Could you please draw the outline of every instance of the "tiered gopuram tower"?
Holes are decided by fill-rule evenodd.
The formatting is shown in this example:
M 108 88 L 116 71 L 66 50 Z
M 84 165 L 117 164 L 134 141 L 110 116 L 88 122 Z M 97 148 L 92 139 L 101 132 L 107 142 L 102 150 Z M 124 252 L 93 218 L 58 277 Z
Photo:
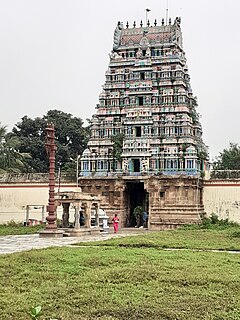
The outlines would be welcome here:
M 199 190 L 199 176 L 204 167 L 207 151 L 202 139 L 202 129 L 196 109 L 198 103 L 192 93 L 185 55 L 182 44 L 181 19 L 177 17 L 172 25 L 170 18 L 168 25 L 163 22 L 158 26 L 156 20 L 152 26 L 149 21 L 145 27 L 141 22 L 138 28 L 135 21 L 132 28 L 127 24 L 125 29 L 120 21 L 115 29 L 113 49 L 110 55 L 110 61 L 103 90 L 100 95 L 96 113 L 91 119 L 91 135 L 88 145 L 81 158 L 81 176 L 85 177 L 85 183 L 91 176 L 91 183 L 102 181 L 104 176 L 110 179 L 122 178 L 122 192 L 136 192 L 137 184 L 133 188 L 133 183 L 143 183 L 142 197 L 141 201 L 132 201 L 126 198 L 118 209 L 127 211 L 130 217 L 135 205 L 143 205 L 150 213 L 153 208 L 149 201 L 151 194 L 148 189 L 149 181 L 158 180 L 158 184 L 162 185 L 158 191 L 166 201 L 166 189 L 160 181 L 174 181 L 175 186 L 180 181 L 192 181 L 194 189 L 198 193 L 193 195 L 194 201 L 193 206 L 197 205 L 198 210 L 201 205 L 201 198 Z M 180 205 L 184 205 L 187 188 L 177 196 Z M 84 185 L 84 178 L 80 178 L 83 187 Z M 116 187 L 111 191 L 116 192 Z

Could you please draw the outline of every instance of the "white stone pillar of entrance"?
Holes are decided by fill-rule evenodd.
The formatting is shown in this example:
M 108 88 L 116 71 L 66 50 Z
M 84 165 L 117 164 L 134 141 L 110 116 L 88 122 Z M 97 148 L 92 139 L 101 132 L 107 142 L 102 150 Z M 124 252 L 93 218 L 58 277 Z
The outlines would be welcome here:
M 196 170 L 198 170 L 197 161 L 195 158 L 193 161 L 193 168 Z
M 42 222 L 44 222 L 44 216 L 45 206 L 43 204 L 42 209 Z
M 79 216 L 80 204 L 81 203 L 77 202 L 74 207 L 75 209 L 75 225 L 74 229 L 79 230 L 80 228 Z
M 182 171 L 183 167 L 183 160 L 181 158 L 179 162 L 180 162 L 180 171 Z
M 99 211 L 100 207 L 98 202 L 96 205 L 95 203 L 95 208 L 96 212 L 95 217 L 95 226 L 98 227 L 99 227 Z
M 164 168 L 164 160 L 162 158 L 160 161 L 160 169 L 163 170 Z
M 27 205 L 26 208 L 26 227 L 28 225 L 29 219 L 29 214 L 30 208 L 29 210 L 29 205 Z
M 90 228 L 91 224 L 91 205 L 90 203 L 86 203 L 85 208 L 85 212 L 86 224 L 86 228 Z

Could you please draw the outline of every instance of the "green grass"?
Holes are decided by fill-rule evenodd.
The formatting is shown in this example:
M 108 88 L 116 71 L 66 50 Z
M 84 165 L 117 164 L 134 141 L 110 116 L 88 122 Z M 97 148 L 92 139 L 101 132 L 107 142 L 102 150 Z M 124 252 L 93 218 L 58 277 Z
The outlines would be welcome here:
M 227 228 L 223 230 L 181 230 L 153 233 L 103 242 L 94 242 L 94 246 L 81 243 L 81 247 L 54 248 L 18 253 L 0 257 L 1 279 L 0 304 L 2 308 L 1 320 L 23 320 L 30 319 L 27 314 L 32 306 L 42 305 L 43 314 L 40 320 L 53 318 L 65 320 L 89 319 L 114 320 L 119 319 L 194 320 L 198 319 L 217 320 L 240 320 L 240 255 L 223 252 L 200 252 L 188 250 L 178 251 L 164 251 L 161 247 L 209 248 L 214 246 L 221 250 L 229 247 L 240 248 L 240 238 L 231 235 L 239 230 L 235 228 Z
M 20 235 L 31 234 L 39 232 L 39 231 L 44 229 L 45 225 L 27 226 L 23 226 L 22 224 L 14 223 L 10 223 L 8 224 L 1 224 L 0 227 L 0 236 L 13 235 Z
M 240 227 L 230 227 L 222 229 L 217 228 L 215 229 L 202 229 L 199 227 L 192 227 L 192 229 L 185 228 L 171 231 L 157 232 L 147 232 L 136 237 L 116 238 L 99 242 L 89 242 L 74 244 L 78 246 L 103 246 L 133 248 L 143 247 L 148 248 L 165 249 L 169 248 L 182 249 L 211 250 L 229 250 L 240 251 Z

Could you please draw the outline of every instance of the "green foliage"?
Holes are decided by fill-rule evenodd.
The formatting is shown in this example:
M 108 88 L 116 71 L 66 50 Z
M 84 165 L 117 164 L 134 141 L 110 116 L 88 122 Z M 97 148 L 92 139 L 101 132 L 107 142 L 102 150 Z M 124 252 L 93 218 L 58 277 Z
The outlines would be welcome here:
M 35 307 L 31 307 L 30 311 L 29 313 L 32 319 L 36 319 L 40 317 L 42 313 L 41 310 L 42 310 L 41 306 L 37 306 Z
M 231 237 L 236 238 L 240 238 L 240 230 L 238 230 L 234 231 L 231 235 Z
M 237 143 L 233 143 L 231 142 L 229 146 L 229 148 L 224 149 L 215 160 L 213 164 L 213 168 L 216 170 L 240 170 L 240 147 Z
M 136 208 L 135 206 L 133 213 L 135 217 L 138 215 L 142 216 L 144 211 L 144 210 L 142 206 L 137 206 Z
M 208 155 L 207 150 L 206 150 L 202 148 L 198 148 L 197 151 L 198 158 L 201 160 L 205 160 L 208 159 Z
M 5 224 L 1 224 L 0 227 L 0 236 L 13 235 L 17 235 L 32 234 L 37 233 L 41 230 L 43 230 L 45 226 L 44 224 L 40 225 L 30 226 L 23 226 L 22 223 L 18 223 L 13 221 L 10 221 Z
M 192 110 L 190 113 L 190 117 L 192 118 L 192 122 L 194 126 L 198 121 L 199 119 L 198 120 L 198 115 L 196 111 L 197 110 Z
M 232 244 L 240 250 L 240 239 L 236 238 L 232 239 L 227 236 L 228 230 L 217 231 L 213 230 L 177 230 L 162 232 L 148 232 L 142 235 L 133 237 L 117 238 L 104 242 L 82 243 L 80 247 L 51 248 L 7 255 L 0 257 L 0 266 L 2 273 L 0 284 L 2 289 L 0 301 L 1 305 L 1 320 L 7 320 L 12 319 L 25 320 L 29 309 L 33 305 L 41 305 L 44 320 L 52 318 L 68 320 L 91 320 L 103 319 L 126 320 L 157 319 L 180 320 L 211 319 L 234 320 L 239 319 L 240 312 L 239 289 L 239 256 L 224 252 L 205 252 L 186 250 L 160 250 L 170 247 L 174 244 L 179 247 L 207 249 L 211 248 L 224 249 Z
M 219 220 L 218 216 L 214 213 L 212 213 L 210 217 L 210 219 L 209 219 L 212 224 L 218 224 L 220 220 Z
M 6 224 L 2 224 L 9 227 L 21 227 L 22 225 L 22 223 L 17 222 L 13 220 L 8 221 Z
M 28 153 L 20 151 L 20 140 L 16 135 L 9 133 L 7 133 L 6 128 L 7 127 L 0 125 L 0 173 L 4 173 L 7 172 L 12 173 L 16 173 L 25 172 L 27 169 L 27 160 L 30 159 L 30 155 Z
M 119 134 L 112 136 L 111 140 L 113 143 L 113 159 L 114 157 L 117 161 L 121 162 L 121 158 L 123 145 L 124 135 L 123 133 L 119 133 Z
M 225 229 L 230 230 L 233 228 L 238 228 L 240 227 L 238 223 L 230 221 L 228 220 L 230 219 L 219 219 L 218 215 L 217 215 L 214 213 L 212 213 L 210 217 L 204 217 L 201 224 L 187 225 L 182 228 L 185 229 L 195 229 L 193 230 L 200 229 L 204 229 L 221 230 Z
M 32 319 L 37 319 L 41 317 L 42 313 L 42 308 L 41 306 L 37 306 L 35 307 L 31 307 L 30 310 L 29 314 Z M 50 318 L 50 320 L 57 320 L 59 319 L 54 319 Z
M 225 228 L 232 227 L 238 227 L 239 225 L 237 223 L 229 221 L 229 219 L 219 219 L 218 215 L 217 215 L 214 213 L 212 213 L 210 217 L 211 218 L 204 218 L 203 221 L 203 225 L 207 225 L 219 227 L 227 227 Z
M 48 172 L 48 159 L 45 148 L 45 143 L 46 135 L 45 131 L 47 123 L 50 122 L 54 123 L 55 129 L 55 135 L 57 148 L 56 157 L 56 163 L 61 164 L 62 170 L 69 170 L 70 167 L 73 172 L 75 171 L 75 167 L 70 160 L 70 157 L 74 159 L 84 151 L 89 135 L 89 129 L 83 127 L 83 122 L 80 118 L 74 117 L 70 114 L 57 110 L 49 110 L 42 118 L 38 117 L 34 119 L 27 118 L 27 116 L 23 117 L 21 121 L 17 123 L 15 128 L 13 128 L 13 133 L 19 137 L 20 141 L 20 148 L 21 152 L 25 152 L 31 154 L 31 159 L 28 159 L 28 164 L 33 172 Z

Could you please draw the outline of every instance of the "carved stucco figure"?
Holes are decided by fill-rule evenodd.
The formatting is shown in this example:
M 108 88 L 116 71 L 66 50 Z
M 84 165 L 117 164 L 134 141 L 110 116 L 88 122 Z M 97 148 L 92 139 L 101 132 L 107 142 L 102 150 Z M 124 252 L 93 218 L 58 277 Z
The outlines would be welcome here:
M 121 32 L 123 28 L 123 23 L 119 21 L 116 28 L 114 32 L 114 39 L 113 50 L 114 50 L 118 49 L 120 42 Z

